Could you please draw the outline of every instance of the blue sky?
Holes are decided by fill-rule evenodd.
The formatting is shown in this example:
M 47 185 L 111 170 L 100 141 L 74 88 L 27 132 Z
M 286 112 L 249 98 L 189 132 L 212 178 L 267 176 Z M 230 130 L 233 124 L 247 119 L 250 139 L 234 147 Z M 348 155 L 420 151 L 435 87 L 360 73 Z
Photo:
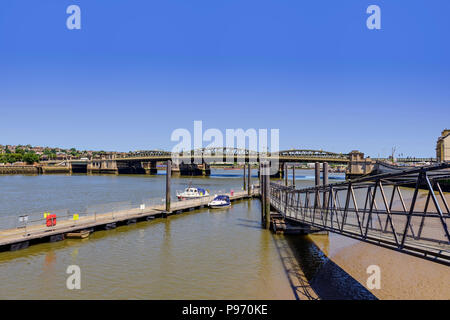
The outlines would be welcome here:
M 387 156 L 394 145 L 403 155 L 434 156 L 436 140 L 443 128 L 450 127 L 450 18 L 450 0 L 418 1 L 345 0 L 341 1 L 255 0 L 129 0 L 125 1 L 75 0 L 2 0 L 0 11 L 0 144 L 25 144 L 125 151 L 141 149 L 171 149 L 176 143 L 170 141 L 171 132 L 179 127 L 193 131 L 193 120 L 202 120 L 204 129 L 249 128 L 280 128 L 280 149 L 299 148 L 346 152 L 358 149 L 372 156 Z M 72 4 L 80 5 L 82 16 L 82 30 L 68 30 L 66 8 Z M 381 30 L 368 30 L 366 9 L 371 3 L 381 7 Z

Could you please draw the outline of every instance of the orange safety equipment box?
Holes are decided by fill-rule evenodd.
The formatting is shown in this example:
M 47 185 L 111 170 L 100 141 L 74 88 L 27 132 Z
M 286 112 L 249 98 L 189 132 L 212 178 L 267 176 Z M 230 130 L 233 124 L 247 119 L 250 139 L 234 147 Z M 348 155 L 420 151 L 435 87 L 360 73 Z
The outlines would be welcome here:
M 53 215 L 48 214 L 50 215 L 47 215 L 46 220 L 46 226 L 48 227 L 55 226 L 56 224 L 56 214 L 51 214 Z

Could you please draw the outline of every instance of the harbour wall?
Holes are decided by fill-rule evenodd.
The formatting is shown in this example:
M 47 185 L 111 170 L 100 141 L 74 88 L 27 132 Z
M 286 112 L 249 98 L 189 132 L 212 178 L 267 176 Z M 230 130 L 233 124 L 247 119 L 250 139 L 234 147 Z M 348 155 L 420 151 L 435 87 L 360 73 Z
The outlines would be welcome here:
M 37 174 L 41 173 L 41 168 L 36 166 L 30 165 L 25 165 L 21 166 L 0 166 L 0 174 Z

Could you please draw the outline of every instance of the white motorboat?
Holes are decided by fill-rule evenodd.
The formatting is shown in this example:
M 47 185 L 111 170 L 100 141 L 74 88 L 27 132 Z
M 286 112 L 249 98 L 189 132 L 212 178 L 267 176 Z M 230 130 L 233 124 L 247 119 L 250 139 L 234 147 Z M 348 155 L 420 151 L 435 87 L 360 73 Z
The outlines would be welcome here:
M 180 200 L 184 200 L 200 198 L 209 196 L 209 194 L 208 190 L 203 189 L 203 188 L 189 187 L 182 192 L 178 192 L 177 190 L 177 198 Z
M 229 197 L 226 195 L 217 195 L 219 196 L 215 196 L 215 198 L 207 205 L 211 208 L 220 208 L 229 207 L 231 204 Z

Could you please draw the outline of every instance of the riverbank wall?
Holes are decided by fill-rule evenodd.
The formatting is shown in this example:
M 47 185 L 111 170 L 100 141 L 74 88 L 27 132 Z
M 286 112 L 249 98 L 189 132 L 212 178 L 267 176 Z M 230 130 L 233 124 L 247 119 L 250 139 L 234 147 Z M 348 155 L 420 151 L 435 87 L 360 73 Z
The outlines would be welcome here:
M 72 173 L 70 167 L 62 166 L 46 166 L 24 165 L 18 166 L 12 165 L 14 166 L 0 166 L 0 175 L 3 174 L 68 174 Z
M 42 173 L 42 172 L 41 168 L 33 165 L 24 165 L 20 166 L 0 166 L 0 174 L 37 174 Z

